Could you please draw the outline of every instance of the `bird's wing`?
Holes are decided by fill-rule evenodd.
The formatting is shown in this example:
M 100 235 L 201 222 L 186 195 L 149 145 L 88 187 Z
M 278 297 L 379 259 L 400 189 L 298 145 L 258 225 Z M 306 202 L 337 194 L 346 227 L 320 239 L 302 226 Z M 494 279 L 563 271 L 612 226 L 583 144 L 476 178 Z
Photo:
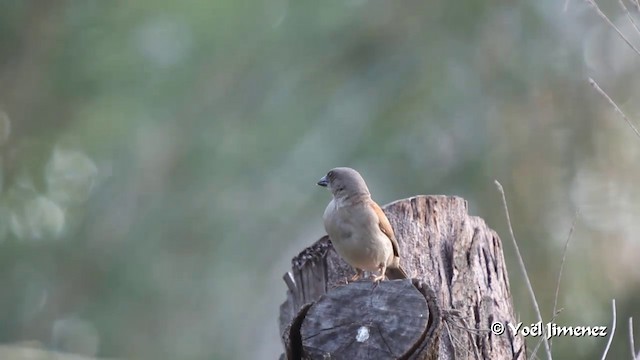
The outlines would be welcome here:
M 369 205 L 377 216 L 378 218 L 378 224 L 380 229 L 390 240 L 392 244 L 393 252 L 395 257 L 399 257 L 399 246 L 394 234 L 393 229 L 388 219 L 378 204 L 374 201 L 370 199 Z

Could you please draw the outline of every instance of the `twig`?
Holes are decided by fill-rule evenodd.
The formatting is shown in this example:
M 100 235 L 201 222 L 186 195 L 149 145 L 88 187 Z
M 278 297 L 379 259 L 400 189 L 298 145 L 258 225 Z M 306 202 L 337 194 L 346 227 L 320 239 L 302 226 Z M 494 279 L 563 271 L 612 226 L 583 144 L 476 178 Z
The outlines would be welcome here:
M 463 330 L 466 332 L 472 333 L 476 335 L 483 335 L 488 333 L 492 330 L 486 329 L 476 329 L 468 327 L 466 326 L 468 325 L 463 326 L 452 323 L 451 324 L 451 325 L 458 329 Z M 466 324 L 464 323 L 463 319 L 459 321 L 464 324 Z
M 633 321 L 633 317 L 629 317 L 628 323 L 629 327 L 629 339 L 631 350 L 632 360 L 636 360 L 635 346 L 634 341 Z
M 632 122 L 620 108 L 600 87 L 590 76 L 588 79 L 591 86 L 595 88 L 610 104 L 623 118 L 631 128 L 638 137 L 640 137 L 640 133 Z
M 586 2 L 594 7 L 597 14 L 609 24 L 626 43 L 630 47 L 639 55 L 640 55 L 640 50 L 637 49 L 627 38 L 615 24 L 608 18 L 606 14 L 605 15 L 594 0 L 585 0 Z
M 444 325 L 446 328 L 448 337 L 452 347 L 453 352 L 453 356 L 454 360 L 456 358 L 456 354 L 457 348 L 456 343 L 455 343 L 451 333 L 451 330 L 447 322 L 445 320 Z
M 605 349 L 603 354 L 601 358 L 603 360 L 605 360 L 611 344 L 612 342 L 613 337 L 615 333 L 616 323 L 616 310 L 615 299 L 612 299 L 612 311 L 613 315 L 612 326 L 609 338 Z
M 623 1 L 624 0 L 619 0 L 619 3 L 626 15 L 630 21 L 632 25 L 638 34 L 640 34 L 640 30 L 637 25 L 633 17 L 625 5 Z
M 444 309 L 443 311 L 445 322 L 451 320 L 451 325 L 459 329 L 474 333 L 474 334 L 479 335 L 485 334 L 490 332 L 490 329 L 485 329 L 473 328 L 469 327 L 464 318 L 459 310 L 455 309 Z M 460 322 L 465 326 L 458 325 L 452 322 L 456 320 Z
M 456 354 L 458 351 L 458 349 L 465 349 L 465 355 L 472 353 L 467 347 L 463 345 L 458 337 L 452 337 L 452 333 L 450 325 L 456 326 L 458 328 L 462 328 L 452 323 L 450 324 L 445 319 L 444 324 L 445 328 L 446 327 L 449 340 L 453 349 L 453 359 L 457 358 Z M 475 359 L 480 360 L 477 350 L 475 353 Z M 470 341 L 473 343 L 472 338 Z M 468 356 L 462 356 L 466 358 Z
M 497 180 L 494 180 L 499 192 L 501 193 L 504 208 L 508 224 L 510 235 L 515 248 L 518 261 L 521 269 L 524 275 L 525 281 L 529 292 L 533 302 L 537 317 L 538 317 L 538 321 L 542 322 L 543 321 L 542 317 L 536 297 L 532 286 L 522 257 L 519 250 L 515 237 L 510 219 L 510 216 L 503 187 Z M 552 356 L 548 341 L 547 339 L 545 327 L 543 325 L 543 333 L 545 349 L 549 360 L 552 360 Z
M 452 346 L 454 345 L 453 341 L 451 337 L 451 330 L 450 325 L 458 329 L 465 331 L 468 337 L 468 341 L 473 345 L 472 347 L 474 355 L 476 360 L 480 360 L 479 350 L 475 341 L 472 334 L 479 336 L 483 335 L 491 331 L 490 329 L 484 329 L 470 328 L 466 320 L 462 316 L 460 311 L 455 309 L 443 310 L 444 315 L 444 322 L 447 329 Z M 455 321 L 461 322 L 463 326 L 455 324 Z M 454 359 L 455 357 L 455 348 L 454 346 Z
M 635 0 L 634 3 L 636 6 L 637 11 L 640 12 L 640 2 L 637 0 Z
M 536 345 L 531 353 L 530 358 L 530 359 L 536 355 L 539 348 L 543 341 L 542 337 L 536 344 Z M 564 309 L 565 308 L 559 308 L 554 314 L 550 322 L 554 323 L 557 317 Z M 551 338 L 550 341 L 550 348 L 552 351 L 552 339 L 554 338 Z
M 553 313 L 552 317 L 551 322 L 554 322 L 557 316 L 562 309 L 558 310 L 557 308 L 557 304 L 559 293 L 560 283 L 563 271 L 564 264 L 566 259 L 566 255 L 568 248 L 568 246 L 573 234 L 577 220 L 579 216 L 579 211 L 576 211 L 565 245 L 563 252 L 562 258 L 557 280 L 554 300 Z M 535 356 L 543 340 L 544 339 L 540 339 L 536 344 L 532 352 L 531 357 Z M 553 338 L 549 339 L 549 346 L 552 351 Z
M 471 331 L 467 330 L 468 340 L 473 346 L 473 350 L 475 357 L 475 359 L 479 360 L 480 359 L 479 352 L 476 342 L 473 336 L 473 331 Z M 466 320 L 463 318 L 459 318 L 459 322 L 460 320 L 466 329 L 470 329 L 468 324 Z M 477 332 L 476 335 L 478 335 Z
M 579 216 L 579 211 L 576 211 L 574 217 L 569 233 L 564 246 L 563 253 L 557 280 L 555 293 L 554 300 L 553 311 L 554 317 L 556 316 L 560 285 L 561 280 L 567 252 L 569 244 L 575 229 L 575 226 Z M 549 345 L 551 349 L 553 340 L 554 339 L 550 339 L 550 343 Z

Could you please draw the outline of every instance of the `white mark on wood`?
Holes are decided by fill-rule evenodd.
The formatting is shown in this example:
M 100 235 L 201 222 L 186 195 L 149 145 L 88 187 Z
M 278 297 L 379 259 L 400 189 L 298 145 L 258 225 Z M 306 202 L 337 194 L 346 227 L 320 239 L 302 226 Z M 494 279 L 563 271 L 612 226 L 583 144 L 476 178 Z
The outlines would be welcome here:
M 365 341 L 369 338 L 369 328 L 366 326 L 361 326 L 358 330 L 356 338 L 356 341 L 360 342 L 364 342 Z

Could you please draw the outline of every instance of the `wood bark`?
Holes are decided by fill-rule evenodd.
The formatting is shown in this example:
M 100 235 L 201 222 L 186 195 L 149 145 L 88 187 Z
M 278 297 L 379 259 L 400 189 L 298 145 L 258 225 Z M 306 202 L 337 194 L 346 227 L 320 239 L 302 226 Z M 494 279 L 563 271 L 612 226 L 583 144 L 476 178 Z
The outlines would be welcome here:
M 355 273 L 335 252 L 328 237 L 324 236 L 293 259 L 292 270 L 283 276 L 288 287 L 287 298 L 280 308 L 280 332 L 285 350 L 281 358 L 290 360 L 305 359 L 526 359 L 524 338 L 510 331 L 506 323 L 515 323 L 508 278 L 500 238 L 481 218 L 468 215 L 467 203 L 463 198 L 444 196 L 417 196 L 388 204 L 383 208 L 393 227 L 400 246 L 401 265 L 412 279 L 384 281 L 376 285 L 367 279 L 347 284 L 346 280 Z M 505 334 L 497 335 L 489 330 L 494 321 L 505 325 Z

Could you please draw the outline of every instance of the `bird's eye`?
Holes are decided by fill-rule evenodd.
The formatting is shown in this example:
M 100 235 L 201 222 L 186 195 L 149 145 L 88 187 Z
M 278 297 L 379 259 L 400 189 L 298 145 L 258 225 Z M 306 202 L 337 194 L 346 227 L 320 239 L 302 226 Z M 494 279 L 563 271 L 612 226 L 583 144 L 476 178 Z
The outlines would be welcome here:
M 328 178 L 333 178 L 334 174 L 334 173 L 333 171 L 329 171 L 327 175 Z

